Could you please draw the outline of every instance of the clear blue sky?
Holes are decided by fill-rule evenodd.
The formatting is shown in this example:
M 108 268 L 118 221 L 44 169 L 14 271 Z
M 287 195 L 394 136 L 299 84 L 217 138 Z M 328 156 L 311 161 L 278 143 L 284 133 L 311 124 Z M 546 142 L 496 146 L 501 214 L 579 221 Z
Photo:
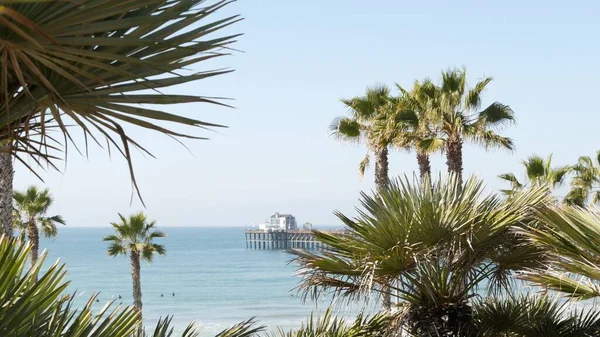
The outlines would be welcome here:
M 190 152 L 169 138 L 133 129 L 132 134 L 153 151 L 157 159 L 135 156 L 136 173 L 147 205 L 146 212 L 163 226 L 244 226 L 261 221 L 275 211 L 294 213 L 300 222 L 310 221 L 316 224 L 337 224 L 332 212 L 335 208 L 353 215 L 359 191 L 372 189 L 373 171 L 369 171 L 362 182 L 359 178 L 357 167 L 365 152 L 365 148 L 340 144 L 328 136 L 327 127 L 331 120 L 346 111 L 338 99 L 363 93 L 366 87 L 377 83 L 410 85 L 414 79 L 437 78 L 441 69 L 466 65 L 472 83 L 485 75 L 495 78 L 485 95 L 487 103 L 497 100 L 511 106 L 517 115 L 517 125 L 504 132 L 516 140 L 517 150 L 513 153 L 489 152 L 467 145 L 464 155 L 465 174 L 479 174 L 492 189 L 502 187 L 497 174 L 512 171 L 522 176 L 521 160 L 533 153 L 544 155 L 554 153 L 555 164 L 569 164 L 581 155 L 592 155 L 600 146 L 597 140 L 600 111 L 597 100 L 600 71 L 600 47 L 598 43 L 600 2 L 594 1 L 393 1 L 312 1 L 243 0 L 229 6 L 222 14 L 239 13 L 246 19 L 228 31 L 244 33 L 236 47 L 244 52 L 194 68 L 231 67 L 237 69 L 233 74 L 180 87 L 174 90 L 188 94 L 234 97 L 236 110 L 200 104 L 168 108 L 173 111 L 230 126 L 215 133 L 194 131 L 198 134 L 212 137 L 210 141 L 185 141 Z M 131 188 L 124 160 L 92 147 L 89 160 L 71 150 L 65 173 L 44 172 L 45 184 L 41 183 L 22 166 L 17 167 L 15 187 L 22 189 L 31 183 L 50 187 L 57 199 L 52 212 L 63 214 L 70 226 L 106 226 L 119 212 L 128 213 L 142 208 L 139 202 L 130 203 Z M 411 174 L 417 168 L 414 154 L 391 152 L 390 175 Z M 433 160 L 434 171 L 446 170 L 443 158 L 437 154 Z

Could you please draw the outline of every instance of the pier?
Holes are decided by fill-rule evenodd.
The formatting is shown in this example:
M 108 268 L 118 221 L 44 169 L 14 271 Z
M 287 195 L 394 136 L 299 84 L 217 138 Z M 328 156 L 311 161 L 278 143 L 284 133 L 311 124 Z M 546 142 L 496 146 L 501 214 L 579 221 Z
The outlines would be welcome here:
M 322 250 L 327 248 L 327 246 L 316 240 L 312 230 L 302 229 L 279 231 L 262 230 L 246 230 L 245 232 L 247 249 L 264 250 L 278 250 L 291 249 Z M 331 231 L 337 233 L 343 233 L 343 231 Z

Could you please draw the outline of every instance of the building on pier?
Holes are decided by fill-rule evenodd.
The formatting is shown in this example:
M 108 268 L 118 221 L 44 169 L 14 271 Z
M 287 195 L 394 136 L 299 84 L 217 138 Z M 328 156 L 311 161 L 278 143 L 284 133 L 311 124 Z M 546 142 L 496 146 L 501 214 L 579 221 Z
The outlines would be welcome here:
M 297 230 L 297 224 L 296 219 L 293 215 L 289 214 L 281 214 L 277 212 L 274 214 L 262 224 L 259 224 L 259 230 L 283 231 L 290 230 Z
M 316 240 L 312 230 L 312 224 L 308 222 L 304 224 L 302 229 L 298 229 L 297 223 L 295 217 L 290 214 L 285 214 L 275 213 L 264 223 L 259 225 L 257 229 L 245 230 L 246 249 L 273 250 L 296 249 L 319 250 L 327 248 L 323 244 Z M 342 231 L 331 231 L 336 232 L 344 233 Z

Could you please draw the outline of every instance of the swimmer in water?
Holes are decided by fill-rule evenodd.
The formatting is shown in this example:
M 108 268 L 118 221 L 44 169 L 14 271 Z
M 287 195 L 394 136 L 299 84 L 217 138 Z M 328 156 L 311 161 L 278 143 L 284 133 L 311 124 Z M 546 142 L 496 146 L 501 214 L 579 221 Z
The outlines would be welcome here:
M 173 298 L 175 295 L 174 291 L 172 294 Z
M 162 293 L 160 297 L 164 297 L 164 295 Z

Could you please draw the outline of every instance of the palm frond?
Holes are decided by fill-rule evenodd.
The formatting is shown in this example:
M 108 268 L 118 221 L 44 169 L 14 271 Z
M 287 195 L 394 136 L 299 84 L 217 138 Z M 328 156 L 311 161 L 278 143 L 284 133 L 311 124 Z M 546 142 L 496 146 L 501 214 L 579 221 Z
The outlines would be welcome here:
M 231 327 L 220 332 L 214 337 L 250 337 L 255 336 L 266 328 L 263 326 L 258 326 L 255 318 L 251 318 L 247 320 L 236 324 Z
M 363 178 L 366 170 L 369 167 L 370 163 L 370 155 L 371 154 L 367 153 L 359 165 L 359 174 L 361 178 Z
M 275 332 L 266 334 L 269 337 L 389 337 L 393 336 L 392 323 L 393 319 L 388 313 L 379 313 L 370 317 L 360 313 L 353 321 L 348 322 L 341 318 L 333 316 L 332 308 L 327 308 L 323 315 L 318 317 L 313 314 L 307 320 L 299 329 L 293 330 L 285 331 L 280 328 Z
M 351 143 L 356 143 L 360 142 L 362 133 L 364 128 L 357 120 L 350 119 L 345 117 L 338 117 L 333 121 L 329 127 L 330 133 L 331 136 L 338 140 Z
M 101 2 L 86 1 L 85 6 L 69 1 L 41 1 L 34 3 L 6 2 L 1 18 L 4 28 L 0 34 L 0 45 L 2 61 L 2 111 L 0 121 L 2 140 L 11 144 L 11 152 L 18 156 L 31 154 L 27 149 L 40 145 L 47 148 L 45 123 L 51 120 L 64 137 L 62 150 L 67 151 L 67 144 L 77 144 L 68 125 L 72 124 L 84 132 L 85 150 L 87 154 L 88 138 L 105 137 L 109 147 L 114 147 L 126 158 L 134 187 L 137 191 L 131 155 L 131 148 L 146 149 L 126 132 L 124 125 L 128 124 L 174 137 L 203 138 L 191 134 L 177 132 L 159 124 L 166 123 L 204 129 L 216 127 L 220 125 L 136 105 L 143 104 L 182 104 L 198 102 L 224 105 L 220 100 L 207 97 L 161 93 L 160 89 L 228 73 L 230 70 L 212 70 L 195 73 L 184 72 L 187 68 L 227 54 L 228 47 L 236 40 L 237 34 L 212 36 L 240 20 L 239 16 L 228 16 L 210 21 L 214 14 L 231 2 L 224 0 L 205 5 L 203 0 L 157 0 L 120 2 L 116 0 L 109 0 Z M 40 140 L 35 143 L 20 135 L 33 120 L 38 120 Z M 52 160 L 45 150 L 34 153 L 39 157 Z M 18 139 L 20 146 L 12 144 Z
M 538 283 L 558 291 L 564 292 L 566 296 L 584 299 L 599 296 L 598 288 L 593 282 L 600 281 L 600 257 L 600 249 L 597 244 L 600 239 L 600 215 L 595 211 L 591 211 L 575 207 L 569 207 L 561 208 L 555 207 L 537 213 L 540 222 L 544 224 L 544 228 L 530 226 L 520 231 L 534 243 L 546 251 L 552 261 L 550 272 L 531 271 L 523 276 L 524 278 Z
M 140 323 L 138 314 L 130 308 L 122 308 L 118 307 L 111 309 L 109 304 L 94 314 L 91 308 L 95 298 L 93 297 L 82 307 L 75 310 L 72 305 L 72 297 L 64 298 L 64 292 L 69 283 L 65 278 L 66 273 L 65 266 L 55 263 L 41 271 L 46 255 L 42 254 L 36 264 L 29 270 L 25 269 L 30 247 L 19 240 L 2 237 L 0 241 L 0 260 L 2 264 L 0 271 L 0 302 L 5 304 L 0 307 L 0 335 L 5 336 L 32 336 L 37 337 L 54 336 L 77 337 L 83 334 L 92 337 L 130 337 L 136 327 Z

